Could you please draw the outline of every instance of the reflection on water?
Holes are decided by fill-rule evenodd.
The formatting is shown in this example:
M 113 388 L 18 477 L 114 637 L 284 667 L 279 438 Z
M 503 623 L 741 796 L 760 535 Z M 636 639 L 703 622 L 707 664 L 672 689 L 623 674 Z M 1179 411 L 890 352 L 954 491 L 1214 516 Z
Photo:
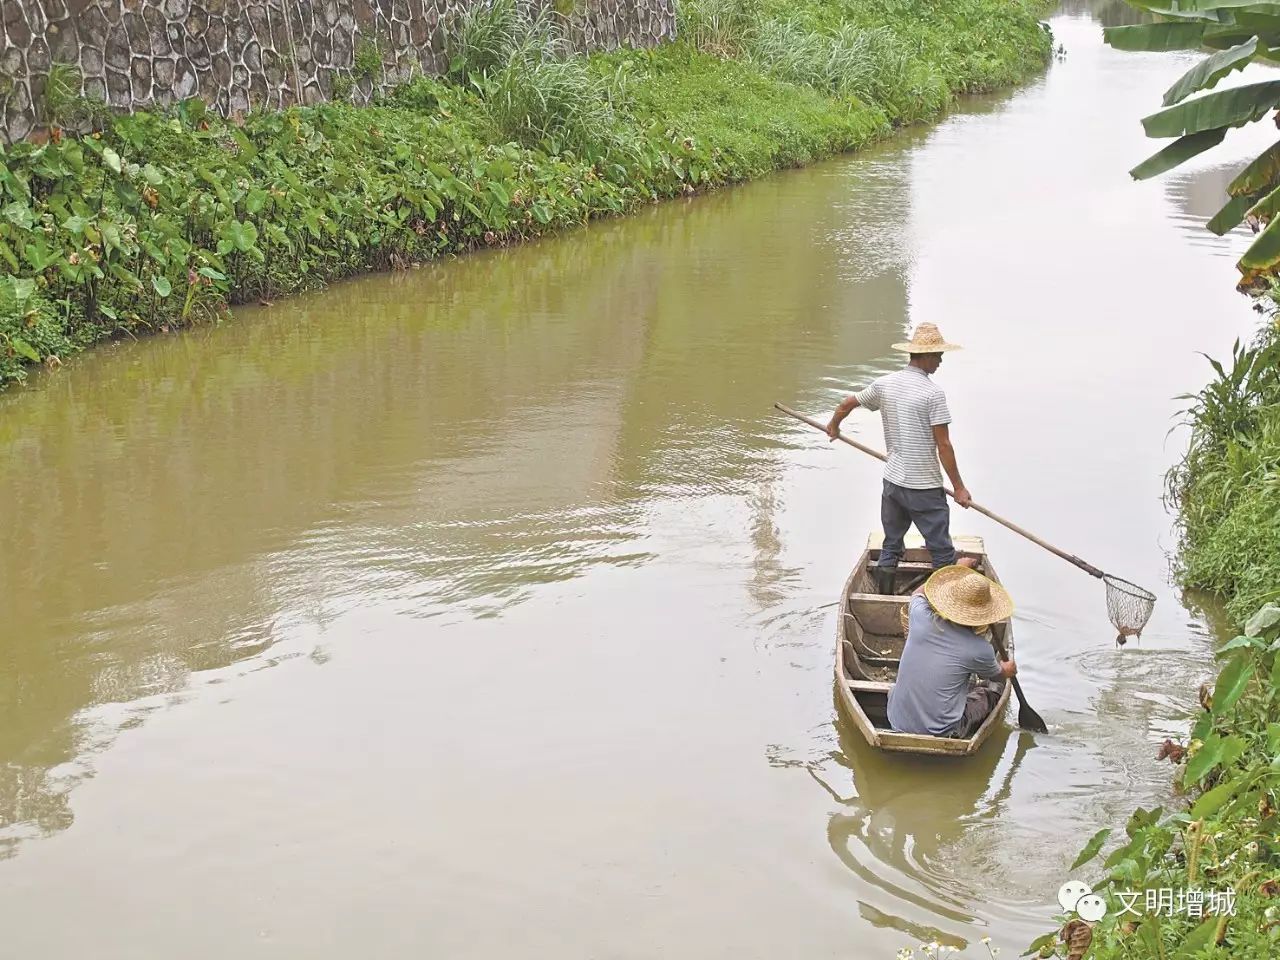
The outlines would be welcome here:
M 1095 21 L 1103 27 L 1123 26 L 1154 22 L 1154 17 L 1149 13 L 1131 6 L 1123 0 L 1060 0 L 1057 9 L 1058 15 L 1086 16 Z
M 1181 439 L 1164 440 L 1180 394 L 1204 375 L 1197 351 L 1219 352 L 1252 317 L 1232 291 L 1232 261 L 1248 238 L 1189 232 L 1226 176 L 1205 162 L 1161 183 L 1133 184 L 1124 172 L 1148 149 L 1136 120 L 1184 67 L 1177 57 L 1129 57 L 1102 49 L 1094 4 L 1054 20 L 1069 56 L 1024 91 L 971 101 L 953 117 L 861 155 L 533 245 L 355 282 L 184 335 L 110 346 L 0 399 L 0 600 L 9 614 L 0 683 L 0 919 L 14 950 L 44 956 L 129 957 L 134 946 L 187 956 L 491 956 L 519 941 L 524 956 L 806 956 L 891 955 L 909 935 L 965 942 L 989 932 L 1009 950 L 1039 933 L 1067 866 L 1087 835 L 1169 789 L 1152 744 L 1177 730 L 1207 664 L 1211 628 L 1163 579 L 1171 540 L 1159 482 Z M 871 752 L 834 718 L 829 671 L 837 591 L 878 517 L 879 467 L 772 412 L 775 399 L 822 415 L 850 388 L 899 365 L 889 346 L 926 318 L 967 347 L 942 368 L 964 475 L 979 500 L 1099 564 L 1158 588 L 1157 614 L 1140 643 L 1115 651 L 1098 584 L 976 517 L 958 513 L 956 531 L 983 533 L 1018 606 L 1019 658 L 1028 695 L 1052 728 L 1047 737 L 1006 730 L 966 762 L 915 761 Z M 846 427 L 879 446 L 878 422 L 857 414 Z M 218 905 L 206 914 L 152 908 L 158 902 Z

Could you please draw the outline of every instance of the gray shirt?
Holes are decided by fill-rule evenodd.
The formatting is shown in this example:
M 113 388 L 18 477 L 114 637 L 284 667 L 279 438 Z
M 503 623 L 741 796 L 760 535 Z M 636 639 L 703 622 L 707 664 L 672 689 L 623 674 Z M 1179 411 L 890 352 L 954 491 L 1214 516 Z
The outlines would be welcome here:
M 949 736 L 962 719 L 971 673 L 992 681 L 1002 676 L 1001 667 L 989 642 L 971 629 L 951 623 L 936 615 L 923 595 L 917 594 L 909 601 L 909 628 L 897 679 L 888 696 L 888 719 L 892 728 L 900 732 Z
M 880 377 L 864 390 L 855 394 L 859 405 L 871 411 L 881 411 L 888 458 L 883 478 L 897 485 L 910 489 L 929 489 L 941 487 L 943 483 L 932 427 L 951 423 L 951 419 L 944 392 L 919 367 L 907 366 L 902 370 Z

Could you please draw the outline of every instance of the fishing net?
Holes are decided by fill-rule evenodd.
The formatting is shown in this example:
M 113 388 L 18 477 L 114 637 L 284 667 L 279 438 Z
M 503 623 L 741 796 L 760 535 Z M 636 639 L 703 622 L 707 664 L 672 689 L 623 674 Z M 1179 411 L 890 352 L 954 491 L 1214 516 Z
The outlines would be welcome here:
M 1152 613 L 1155 601 L 1155 595 L 1149 591 L 1128 581 L 1108 574 L 1103 577 L 1106 588 L 1107 611 L 1110 620 L 1118 632 L 1118 638 L 1123 644 L 1123 638 L 1129 636 L 1140 636 Z

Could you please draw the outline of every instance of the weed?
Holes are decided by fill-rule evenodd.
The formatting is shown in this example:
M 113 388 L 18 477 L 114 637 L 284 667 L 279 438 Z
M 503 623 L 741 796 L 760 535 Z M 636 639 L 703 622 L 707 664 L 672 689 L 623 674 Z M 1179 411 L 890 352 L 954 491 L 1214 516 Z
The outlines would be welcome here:
M 351 76 L 334 73 L 331 78 L 330 85 L 331 89 L 330 98 L 335 101 L 350 101 L 354 88 L 354 81 Z
M 375 40 L 367 37 L 362 37 L 357 44 L 354 55 L 351 75 L 357 81 L 365 81 L 376 82 L 381 76 L 383 67 L 379 48 Z

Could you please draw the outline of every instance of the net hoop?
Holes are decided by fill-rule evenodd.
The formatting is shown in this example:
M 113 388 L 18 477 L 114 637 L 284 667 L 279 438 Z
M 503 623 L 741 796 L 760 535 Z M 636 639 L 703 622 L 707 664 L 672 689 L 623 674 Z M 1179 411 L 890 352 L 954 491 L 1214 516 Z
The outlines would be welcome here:
M 1127 580 L 1108 574 L 1103 577 L 1107 590 L 1107 608 L 1109 618 L 1121 635 L 1140 635 L 1152 613 L 1156 598 L 1153 593 Z

